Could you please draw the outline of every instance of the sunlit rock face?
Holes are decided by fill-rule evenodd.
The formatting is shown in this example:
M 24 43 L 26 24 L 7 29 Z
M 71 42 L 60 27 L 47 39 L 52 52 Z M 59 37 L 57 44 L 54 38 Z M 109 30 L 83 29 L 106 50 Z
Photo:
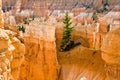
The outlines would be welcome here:
M 20 40 L 19 40 L 15 37 L 12 39 L 11 39 L 13 46 L 17 49 L 14 50 L 12 54 L 13 56 L 12 62 L 11 63 L 11 67 L 12 73 L 11 73 L 13 77 L 14 80 L 18 80 L 20 73 L 20 68 L 23 61 L 24 60 L 25 48 L 24 44 L 21 43 Z
M 0 49 L 0 80 L 17 80 L 18 75 L 19 77 L 19 72 L 20 64 L 22 60 L 24 53 L 24 46 L 15 36 L 16 34 L 14 32 L 7 30 L 0 29 L 0 46 L 1 44 Z
M 14 48 L 9 39 L 9 36 L 8 35 L 4 30 L 0 29 L 0 46 L 1 44 L 0 49 L 0 80 L 10 80 L 12 78 L 11 75 L 11 69 L 10 65 L 12 54 L 12 50 L 13 52 Z
M 29 26 L 26 26 L 26 34 L 25 32 L 24 37 L 25 45 L 26 49 L 24 62 L 22 64 L 20 71 L 20 76 L 18 80 L 58 80 L 59 70 L 59 66 L 57 60 L 56 50 L 55 37 L 55 27 L 51 25 L 48 25 L 40 24 L 39 20 L 37 21 L 31 22 Z
M 103 51 L 102 54 L 102 59 L 106 62 L 106 66 L 105 67 L 108 79 L 106 80 L 119 80 L 120 78 L 120 46 L 119 48 L 120 44 L 119 45 L 120 41 L 119 38 L 120 40 L 120 29 L 117 30 L 113 31 L 112 31 L 106 35 L 106 36 L 101 49 Z

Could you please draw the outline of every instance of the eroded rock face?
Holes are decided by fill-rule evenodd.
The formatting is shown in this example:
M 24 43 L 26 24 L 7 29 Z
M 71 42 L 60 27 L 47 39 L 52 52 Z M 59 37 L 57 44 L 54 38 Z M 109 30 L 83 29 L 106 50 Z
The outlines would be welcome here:
M 11 47 L 12 49 L 12 44 L 11 44 L 8 36 L 4 31 L 0 29 L 0 45 L 1 43 L 0 50 L 0 80 L 10 80 L 11 78 L 11 73 L 10 75 L 11 71 L 10 64 L 12 55 L 11 52 L 12 52 Z
M 13 56 L 13 60 L 12 58 L 11 65 L 12 75 L 14 79 L 14 80 L 18 80 L 20 73 L 19 75 L 20 71 L 20 68 L 23 61 L 24 60 L 25 48 L 24 44 L 21 43 L 20 40 L 18 40 L 15 36 L 12 40 L 11 38 L 12 44 L 16 49 L 15 49 L 12 54 Z
M 106 70 L 106 71 L 108 79 L 106 80 L 120 80 L 120 29 L 113 31 L 108 33 L 106 36 L 105 41 L 104 39 L 103 44 L 101 50 L 103 51 L 102 54 L 102 58 L 106 63 L 106 68 L 105 66 Z
M 95 46 L 98 48 L 96 49 L 100 49 L 101 46 L 104 38 L 107 32 L 106 29 L 106 25 L 102 24 L 103 23 L 99 23 L 95 24 L 97 23 L 87 24 L 87 23 L 84 25 L 78 23 L 78 24 L 74 26 L 74 30 L 72 34 L 72 40 L 76 42 L 77 42 L 77 41 L 82 43 L 80 44 L 86 47 L 93 48 Z M 56 37 L 57 41 L 56 39 L 57 47 L 58 48 L 59 48 L 60 42 L 61 42 L 64 29 L 63 26 L 65 24 L 61 23 L 57 23 L 56 28 Z M 99 24 L 98 26 L 97 28 L 97 24 Z
M 22 61 L 21 59 L 23 58 L 24 52 L 24 45 L 15 37 L 15 33 L 9 30 L 6 30 L 0 29 L 0 46 L 1 44 L 0 49 L 0 80 L 17 80 L 17 78 L 16 78 L 19 74 L 20 62 Z
M 30 25 L 28 26 L 26 26 L 26 33 L 24 34 L 24 38 L 26 49 L 24 62 L 22 64 L 20 71 L 20 76 L 18 80 L 58 80 L 59 69 L 59 65 L 58 65 L 56 52 L 55 35 L 55 28 L 54 26 L 46 25 L 48 26 L 42 25 L 40 25 L 39 22 L 32 22 L 35 24 L 30 23 Z

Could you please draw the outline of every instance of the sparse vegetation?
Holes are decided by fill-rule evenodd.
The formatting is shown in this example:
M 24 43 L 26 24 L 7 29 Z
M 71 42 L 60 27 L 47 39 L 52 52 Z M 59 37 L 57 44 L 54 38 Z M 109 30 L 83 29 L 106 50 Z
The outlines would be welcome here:
M 65 18 L 63 22 L 64 24 L 64 28 L 63 37 L 61 42 L 60 49 L 62 51 L 66 51 L 71 49 L 74 44 L 74 41 L 71 41 L 71 34 L 73 31 L 73 27 L 71 27 L 72 21 L 71 23 L 71 18 L 69 17 L 68 12 L 67 12 L 65 16 Z
M 111 31 L 110 30 L 110 24 L 108 24 L 107 27 L 107 32 Z
M 68 11 L 65 16 L 65 18 L 63 22 L 64 24 L 64 29 L 63 36 L 60 46 L 60 51 L 67 51 L 76 46 L 80 44 L 80 42 L 75 44 L 74 41 L 71 40 L 71 36 L 73 31 L 73 27 L 70 25 L 72 24 L 71 19 L 68 14 Z
M 108 7 L 109 5 L 108 0 L 103 0 L 102 5 L 103 3 L 103 11 L 108 11 Z
M 94 12 L 92 17 L 95 22 L 97 22 L 98 18 L 96 12 Z
M 97 46 L 95 46 L 94 45 L 93 50 L 94 55 L 98 49 L 97 50 Z
M 23 26 L 18 26 L 18 30 L 23 32 L 24 34 L 25 32 L 25 27 Z
M 105 12 L 109 10 L 109 0 L 102 0 L 102 4 L 103 8 L 97 8 L 96 11 L 97 13 L 101 13 Z

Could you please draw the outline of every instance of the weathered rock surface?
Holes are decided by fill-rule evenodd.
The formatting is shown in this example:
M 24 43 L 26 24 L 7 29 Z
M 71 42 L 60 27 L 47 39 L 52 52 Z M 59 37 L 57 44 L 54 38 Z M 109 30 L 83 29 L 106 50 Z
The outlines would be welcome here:
M 0 80 L 10 80 L 11 78 L 11 69 L 10 64 L 12 55 L 11 52 L 12 52 L 14 48 L 12 49 L 13 46 L 10 42 L 8 34 L 4 31 L 5 30 L 0 29 L 0 45 L 1 43 L 0 50 Z
M 24 60 L 25 48 L 24 44 L 21 43 L 19 39 L 18 41 L 18 39 L 14 37 L 12 40 L 11 38 L 12 44 L 16 49 L 13 51 L 12 56 L 13 54 L 13 59 L 11 63 L 12 77 L 13 75 L 14 80 L 18 80 L 20 73 L 20 68 L 23 61 Z
M 26 49 L 24 62 L 22 64 L 20 71 L 20 76 L 18 80 L 58 80 L 59 70 L 60 67 L 59 67 L 57 59 L 56 47 L 55 40 L 55 27 L 51 25 L 48 25 L 40 24 L 39 19 L 38 21 L 30 23 L 30 25 L 28 26 L 26 26 L 26 34 L 25 32 L 24 37 L 25 45 Z
M 88 24 L 87 23 L 84 25 L 78 23 L 78 24 L 74 26 L 74 30 L 72 34 L 72 40 L 76 42 L 76 41 L 81 42 L 82 45 L 86 47 L 93 48 L 95 45 L 99 50 L 101 46 L 104 38 L 107 32 L 106 29 L 106 25 L 105 25 L 101 23 L 100 24 L 98 23 L 99 24 L 97 28 L 97 24 L 96 23 Z M 62 23 L 57 23 L 56 28 L 56 38 L 57 48 L 59 48 L 60 42 L 61 41 L 64 28 L 63 27 L 64 24 Z
M 113 31 L 112 31 L 107 34 L 104 41 L 103 40 L 103 44 L 101 50 L 103 51 L 102 54 L 102 58 L 106 63 L 106 67 L 105 67 L 108 79 L 105 80 L 120 80 L 120 43 L 119 45 L 120 41 L 120 29 L 117 30 Z
M 114 10 L 114 9 L 105 15 L 107 23 L 109 26 L 109 31 L 113 31 L 119 29 L 120 27 L 120 12 L 119 8 L 117 9 L 118 8 L 114 8 L 117 10 Z M 120 7 L 120 5 L 119 5 L 115 7 Z
M 16 76 L 17 78 L 19 74 L 19 72 L 20 64 L 22 60 L 21 59 L 23 58 L 24 52 L 24 46 L 15 36 L 16 34 L 14 32 L 7 30 L 0 29 L 0 80 L 17 80 Z

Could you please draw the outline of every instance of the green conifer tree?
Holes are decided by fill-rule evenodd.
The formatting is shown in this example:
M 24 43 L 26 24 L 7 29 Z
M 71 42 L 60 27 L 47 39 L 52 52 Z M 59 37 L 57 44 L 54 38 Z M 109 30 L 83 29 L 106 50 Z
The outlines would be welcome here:
M 18 26 L 18 30 L 23 32 L 24 34 L 25 32 L 25 27 L 23 26 Z
M 63 24 L 64 22 L 64 28 L 63 37 L 61 42 L 60 49 L 62 51 L 66 51 L 70 49 L 73 43 L 73 41 L 71 41 L 71 34 L 73 31 L 73 27 L 71 27 L 71 23 L 72 24 L 70 16 L 68 14 L 68 12 L 67 12 L 64 19 Z

